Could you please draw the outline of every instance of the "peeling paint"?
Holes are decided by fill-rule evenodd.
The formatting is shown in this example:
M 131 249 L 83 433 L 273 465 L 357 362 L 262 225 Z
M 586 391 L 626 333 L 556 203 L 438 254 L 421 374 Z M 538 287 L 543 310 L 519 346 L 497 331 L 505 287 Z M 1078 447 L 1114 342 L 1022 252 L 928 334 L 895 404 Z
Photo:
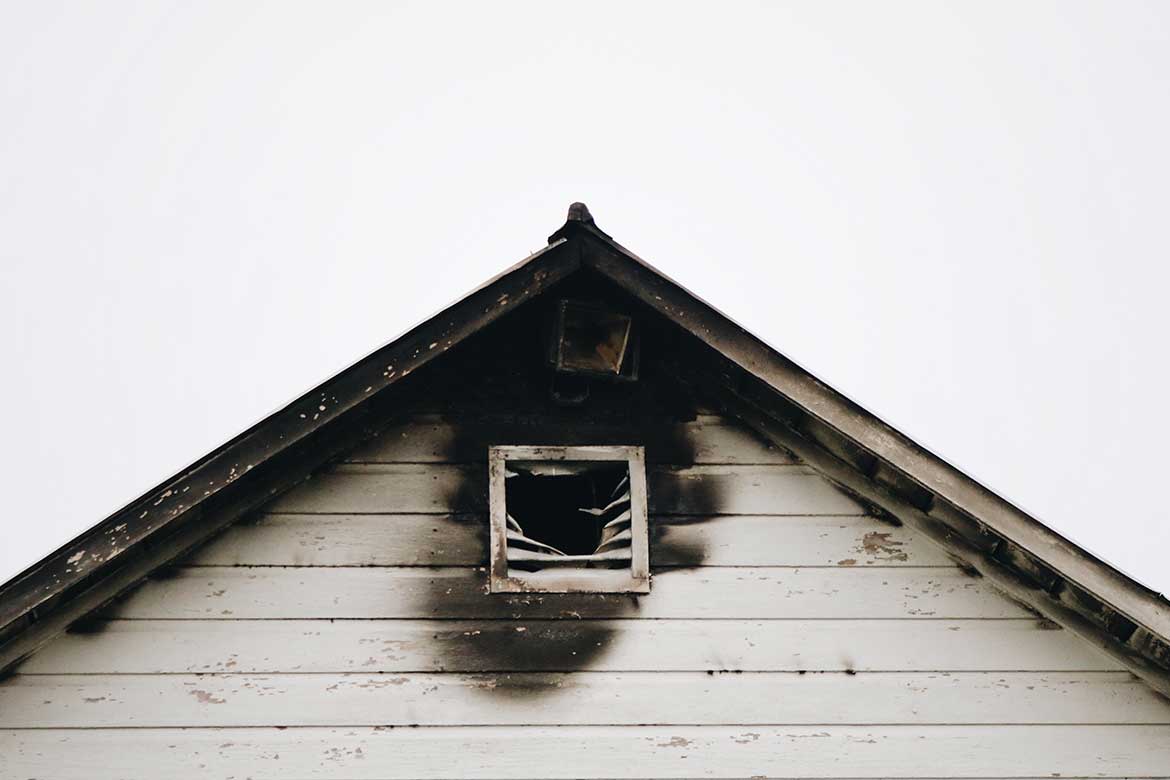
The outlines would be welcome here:
M 187 692 L 196 698 L 201 704 L 221 704 L 226 703 L 226 699 L 220 698 L 207 691 L 197 689 Z
M 909 558 L 907 552 L 902 549 L 904 542 L 897 540 L 892 540 L 890 532 L 868 532 L 863 536 L 859 549 L 876 560 L 887 561 L 905 561 Z

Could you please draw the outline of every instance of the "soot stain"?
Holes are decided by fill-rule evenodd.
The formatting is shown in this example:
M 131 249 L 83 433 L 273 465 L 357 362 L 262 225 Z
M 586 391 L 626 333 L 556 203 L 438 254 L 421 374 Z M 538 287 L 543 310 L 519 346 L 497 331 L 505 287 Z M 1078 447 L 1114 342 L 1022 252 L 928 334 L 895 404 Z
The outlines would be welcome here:
M 110 620 L 100 613 L 90 613 L 79 618 L 70 623 L 66 629 L 66 633 L 78 635 L 95 635 L 104 632 L 109 628 Z
M 437 381 L 429 405 L 454 412 L 465 423 L 470 412 L 500 422 L 490 444 L 641 444 L 647 449 L 651 567 L 666 566 L 670 572 L 702 565 L 706 555 L 703 543 L 670 531 L 677 519 L 655 517 L 655 507 L 695 507 L 701 514 L 721 504 L 721 488 L 715 480 L 656 478 L 656 472 L 693 464 L 696 450 L 683 423 L 695 419 L 695 400 L 683 395 L 667 373 L 655 371 L 655 355 L 663 352 L 652 329 L 643 332 L 642 375 L 637 383 L 600 385 L 583 408 L 563 409 L 548 401 L 548 369 L 542 364 L 539 341 L 531 336 L 540 327 L 520 311 L 444 357 L 446 381 Z M 527 674 L 580 671 L 595 668 L 622 638 L 619 618 L 638 617 L 642 607 L 634 594 L 489 594 L 485 543 L 484 556 L 476 570 L 482 589 L 482 611 L 473 609 L 431 636 L 442 669 L 483 675 L 477 689 L 490 696 L 533 698 L 554 695 L 563 689 L 555 677 Z M 457 425 L 455 435 L 444 444 L 443 460 L 472 463 L 446 498 L 446 505 L 463 512 L 474 512 L 488 538 L 486 445 L 463 425 Z M 440 578 L 425 578 L 427 614 L 450 616 L 450 596 Z M 541 433 L 546 427 L 557 432 L 555 441 Z M 475 388 L 469 391 L 468 377 L 474 377 Z M 655 490 L 668 492 L 656 498 Z

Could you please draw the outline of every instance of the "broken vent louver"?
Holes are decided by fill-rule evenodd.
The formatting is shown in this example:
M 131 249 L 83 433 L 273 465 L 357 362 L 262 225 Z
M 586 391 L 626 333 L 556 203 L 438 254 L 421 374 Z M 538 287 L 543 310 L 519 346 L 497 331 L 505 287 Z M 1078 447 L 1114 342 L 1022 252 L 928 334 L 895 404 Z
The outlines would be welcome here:
M 497 446 L 489 449 L 490 528 L 491 532 L 490 588 L 491 592 L 649 592 L 649 583 L 645 469 L 643 448 L 623 446 Z

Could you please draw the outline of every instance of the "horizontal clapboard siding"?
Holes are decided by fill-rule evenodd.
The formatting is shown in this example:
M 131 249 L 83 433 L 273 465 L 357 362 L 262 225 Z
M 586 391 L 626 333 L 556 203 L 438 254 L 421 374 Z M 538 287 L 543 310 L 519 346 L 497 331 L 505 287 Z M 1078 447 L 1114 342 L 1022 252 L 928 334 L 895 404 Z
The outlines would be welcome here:
M 205 672 L 296 673 L 453 671 L 457 672 L 590 670 L 597 671 L 924 671 L 1094 671 L 1121 670 L 1121 665 L 1067 633 L 1035 620 L 811 620 L 749 621 L 712 619 L 708 620 L 539 620 L 535 621 L 381 620 L 338 621 L 326 620 L 113 620 L 91 633 L 71 633 L 28 660 L 19 670 L 27 674 L 133 674 Z
M 345 460 L 355 463 L 455 463 L 485 462 L 488 447 L 503 444 L 528 445 L 576 445 L 635 444 L 645 446 L 648 462 L 680 465 L 711 464 L 787 464 L 795 462 L 793 458 L 740 425 L 717 416 L 701 415 L 696 421 L 681 423 L 636 420 L 622 425 L 603 421 L 583 426 L 580 421 L 554 420 L 536 416 L 518 416 L 491 420 L 420 415 L 392 425 L 371 441 L 349 455 Z
M 863 507 L 804 465 L 711 465 L 686 467 L 649 466 L 647 476 L 650 513 L 694 515 L 719 514 L 825 515 L 865 513 Z M 275 513 L 433 513 L 486 512 L 486 466 L 441 464 L 339 464 L 271 502 L 268 510 Z
M 882 674 L 706 673 L 698 672 L 634 673 L 589 673 L 560 673 L 368 675 L 98 675 L 24 676 L 0 690 L 0 728 L 150 727 L 412 725 L 424 726 L 543 725 L 831 725 L 1095 723 L 1170 724 L 1170 707 L 1129 673 Z M 866 697 L 866 706 L 858 706 L 858 694 Z
M 167 579 L 149 582 L 126 601 L 108 610 L 109 617 L 213 619 L 218 618 L 585 618 L 615 617 L 638 618 L 1016 618 L 1030 616 L 1024 609 L 987 591 L 982 582 L 955 567 L 902 569 L 828 568 L 729 568 L 665 569 L 654 572 L 651 593 L 636 597 L 626 594 L 486 594 L 486 572 L 481 569 L 439 568 L 281 568 L 199 567 L 180 569 Z
M 471 420 L 421 415 L 396 424 L 342 463 L 299 486 L 172 569 L 29 659 L 0 688 L 0 777 L 125 778 L 253 777 L 258 778 L 850 777 L 1170 776 L 1170 708 L 1112 660 L 992 592 L 912 530 L 880 521 L 821 477 L 733 422 L 705 414 L 691 423 L 580 424 L 537 417 Z M 500 443 L 640 443 L 647 447 L 653 584 L 647 596 L 486 594 L 485 448 Z
M 340 566 L 481 566 L 487 564 L 487 518 L 482 515 L 373 515 L 264 514 L 250 524 L 237 526 L 198 552 L 189 562 L 200 565 Z M 919 534 L 905 527 L 895 527 L 866 516 L 808 516 L 733 515 L 727 516 L 655 516 L 650 519 L 652 565 L 659 566 L 947 566 L 953 563 L 938 547 L 919 541 Z
M 646 778 L 722 777 L 846 778 L 925 777 L 974 778 L 1043 776 L 1088 777 L 1170 777 L 1170 727 L 1166 726 L 1041 726 L 785 727 L 584 727 L 380 728 L 49 730 L 0 731 L 0 777 L 41 777 L 49 765 L 56 780 L 126 779 L 187 780 L 193 776 L 367 780 L 391 778 Z

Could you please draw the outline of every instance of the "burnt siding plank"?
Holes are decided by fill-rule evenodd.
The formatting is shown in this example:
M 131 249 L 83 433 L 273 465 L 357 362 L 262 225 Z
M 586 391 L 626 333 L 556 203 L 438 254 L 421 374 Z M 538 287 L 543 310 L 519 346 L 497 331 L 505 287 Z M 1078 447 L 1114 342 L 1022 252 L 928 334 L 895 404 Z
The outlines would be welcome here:
M 728 620 L 413 620 L 337 620 L 113 620 L 92 633 L 75 633 L 64 637 L 19 667 L 22 673 L 143 674 L 198 672 L 297 673 L 448 671 L 768 671 L 1107 671 L 1123 667 L 1067 632 L 1034 620 Z
M 710 415 L 688 422 L 633 419 L 621 424 L 611 421 L 558 420 L 539 415 L 518 415 L 508 419 L 485 421 L 469 417 L 418 415 L 390 426 L 344 459 L 352 463 L 452 463 L 485 462 L 488 447 L 503 445 L 643 445 L 649 462 L 679 465 L 706 464 L 793 464 L 793 457 L 734 420 Z
M 1170 726 L 811 726 L 701 727 L 689 726 L 566 727 L 213 729 L 41 730 L 0 731 L 0 775 L 7 777 L 43 776 L 47 761 L 56 780 L 180 780 L 193 775 L 374 780 L 401 778 L 657 778 L 710 777 L 860 778 L 915 777 L 985 778 L 1063 775 L 1067 777 L 1170 777 Z
M 478 566 L 487 564 L 487 521 L 485 515 L 368 515 L 267 514 L 248 524 L 238 525 L 197 552 L 188 563 L 199 565 L 385 566 Z M 918 533 L 906 527 L 895 527 L 868 516 L 772 516 L 768 515 L 680 516 L 658 515 L 650 517 L 651 563 L 660 566 L 827 566 L 950 566 L 953 562 L 935 546 L 923 542 Z
M 1170 724 L 1170 705 L 1127 672 L 1087 673 L 921 673 L 843 674 L 656 672 L 574 673 L 451 674 L 137 675 L 20 675 L 0 690 L 0 728 L 214 727 L 395 725 L 400 726 L 583 725 L 834 725 L 1034 724 Z
M 124 602 L 109 609 L 108 616 L 128 618 L 556 618 L 620 617 L 631 618 L 983 618 L 1028 617 L 1027 611 L 1002 598 L 956 568 L 875 569 L 855 568 L 731 568 L 667 569 L 654 572 L 652 592 L 636 597 L 626 594 L 486 594 L 486 572 L 480 569 L 438 568 L 288 568 L 196 567 L 176 570 L 171 577 L 149 582 Z
M 342 464 L 306 482 L 270 503 L 267 511 L 281 513 L 449 513 L 486 511 L 486 465 L 417 464 Z M 649 511 L 659 514 L 822 514 L 864 514 L 865 508 L 804 465 L 735 466 L 730 464 L 673 468 L 660 466 L 647 469 Z

